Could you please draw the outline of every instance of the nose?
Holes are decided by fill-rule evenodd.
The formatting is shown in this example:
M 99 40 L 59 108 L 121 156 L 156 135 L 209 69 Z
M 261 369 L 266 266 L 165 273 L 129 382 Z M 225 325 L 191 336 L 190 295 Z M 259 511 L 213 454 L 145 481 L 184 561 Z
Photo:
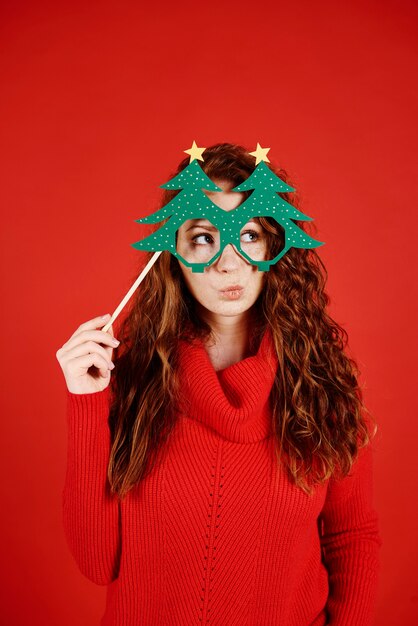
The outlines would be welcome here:
M 227 244 L 221 254 L 216 263 L 216 267 L 221 271 L 232 271 L 240 266 L 241 263 L 245 262 L 244 260 L 233 245 L 234 244 Z

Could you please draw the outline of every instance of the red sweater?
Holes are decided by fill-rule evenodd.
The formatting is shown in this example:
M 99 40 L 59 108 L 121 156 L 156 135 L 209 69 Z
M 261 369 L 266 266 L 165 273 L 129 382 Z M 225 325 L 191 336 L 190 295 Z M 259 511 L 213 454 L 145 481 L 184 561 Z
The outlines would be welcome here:
M 183 389 L 190 402 L 179 407 L 178 417 L 164 454 L 160 453 L 153 471 L 130 492 L 121 504 L 110 493 L 106 475 L 110 446 L 110 433 L 108 425 L 109 390 L 79 395 L 68 392 L 68 462 L 63 494 L 63 521 L 69 547 L 82 573 L 97 585 L 108 585 L 103 626 L 186 626 L 208 624 L 212 626 L 371 626 L 378 584 L 380 539 L 377 516 L 372 503 L 372 454 L 370 446 L 363 448 L 350 476 L 339 481 L 332 479 L 309 497 L 288 479 L 284 470 L 278 468 L 274 452 L 268 399 L 277 365 L 268 328 L 257 353 L 216 373 L 202 343 L 179 343 Z

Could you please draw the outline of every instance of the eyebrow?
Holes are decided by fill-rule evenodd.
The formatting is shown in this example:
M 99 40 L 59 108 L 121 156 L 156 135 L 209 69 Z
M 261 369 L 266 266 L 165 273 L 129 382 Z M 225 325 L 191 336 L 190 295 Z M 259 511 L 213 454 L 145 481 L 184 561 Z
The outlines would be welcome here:
M 189 227 L 186 231 L 187 232 L 194 229 L 199 228 L 203 228 L 210 231 L 217 231 L 219 230 L 215 227 L 211 225 L 205 226 L 207 225 L 202 224 L 200 225 L 193 225 Z M 251 219 L 244 225 L 249 224 L 251 224 L 252 223 L 257 225 L 257 222 L 253 222 L 255 221 Z
M 186 231 L 187 232 L 194 229 L 199 228 L 203 228 L 210 231 L 217 231 L 219 230 L 215 227 L 211 225 L 205 226 L 207 225 L 202 224 L 200 225 L 193 225 L 189 227 Z

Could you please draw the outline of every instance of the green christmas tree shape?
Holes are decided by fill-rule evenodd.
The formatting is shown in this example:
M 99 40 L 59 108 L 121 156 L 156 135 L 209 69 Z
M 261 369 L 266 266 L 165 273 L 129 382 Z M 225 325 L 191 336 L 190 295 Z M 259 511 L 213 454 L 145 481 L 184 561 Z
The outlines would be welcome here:
M 269 261 L 269 265 L 278 261 L 291 247 L 300 248 L 314 248 L 322 246 L 325 242 L 315 240 L 295 224 L 292 220 L 311 221 L 313 218 L 307 216 L 276 194 L 296 191 L 278 177 L 262 160 L 250 176 L 241 184 L 233 188 L 233 191 L 241 192 L 250 190 L 254 190 L 240 206 L 241 212 L 244 212 L 248 220 L 254 217 L 273 217 L 283 228 L 285 232 L 285 246 L 275 258 Z
M 192 268 L 192 272 L 203 272 L 205 268 L 213 263 L 228 243 L 234 244 L 241 255 L 251 263 L 256 265 L 260 271 L 268 271 L 271 265 L 277 262 L 291 247 L 302 248 L 313 248 L 321 246 L 324 242 L 316 241 L 296 225 L 292 220 L 309 220 L 313 219 L 302 213 L 278 195 L 277 192 L 291 192 L 295 190 L 283 181 L 261 161 L 248 179 L 232 190 L 237 192 L 250 190 L 254 191 L 244 202 L 234 209 L 226 211 L 214 204 L 202 190 L 223 191 L 214 184 L 204 172 L 195 158 L 185 169 L 161 187 L 167 189 L 182 190 L 169 203 L 149 216 L 134 221 L 141 223 L 155 223 L 168 219 L 165 224 L 145 238 L 131 245 L 136 249 L 156 252 L 168 250 L 185 265 Z M 192 263 L 183 258 L 176 250 L 176 234 L 180 226 L 189 219 L 207 219 L 220 231 L 222 242 L 220 248 L 214 257 L 205 263 Z M 252 260 L 240 246 L 240 231 L 249 220 L 257 216 L 262 217 L 273 217 L 285 230 L 285 247 L 273 260 Z
M 175 235 L 179 227 L 188 219 L 209 219 L 209 216 L 222 210 L 214 204 L 202 190 L 214 191 L 222 191 L 204 172 L 195 158 L 189 165 L 176 176 L 160 187 L 165 189 L 182 190 L 166 205 L 152 214 L 134 221 L 140 223 L 156 223 L 169 218 L 167 222 L 154 232 L 142 240 L 131 244 L 135 249 L 153 251 L 168 250 L 177 256 Z

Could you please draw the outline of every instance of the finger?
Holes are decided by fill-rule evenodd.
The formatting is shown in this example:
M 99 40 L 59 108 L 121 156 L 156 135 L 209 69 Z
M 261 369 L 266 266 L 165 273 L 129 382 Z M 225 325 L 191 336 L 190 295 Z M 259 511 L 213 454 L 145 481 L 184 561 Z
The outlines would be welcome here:
M 110 377 L 111 370 L 109 369 L 107 360 L 97 353 L 91 353 L 91 354 L 80 356 L 70 361 L 67 365 L 67 370 L 75 377 L 80 377 L 86 375 L 88 369 L 94 366 L 98 369 L 101 376 L 105 378 Z
M 98 316 L 81 324 L 76 330 L 70 338 L 74 337 L 78 333 L 85 330 L 90 330 L 103 327 L 110 319 L 110 314 L 106 314 L 105 316 Z
M 112 346 L 105 346 L 104 349 L 111 360 L 113 357 L 113 349 L 117 347 L 119 347 L 112 344 Z M 115 337 L 114 338 L 113 326 L 111 325 L 108 330 L 107 332 L 113 340 Z
M 95 342 L 99 344 L 103 344 L 113 349 L 118 346 L 113 342 L 115 338 L 111 335 L 109 333 L 98 330 L 84 330 L 74 335 L 63 345 L 61 349 L 63 353 L 67 352 L 76 346 L 82 343 L 90 340 Z M 111 350 L 108 354 L 112 355 Z
M 106 349 L 97 343 L 93 341 L 87 341 L 75 346 L 71 349 L 65 352 L 62 357 L 61 362 L 63 365 L 72 359 L 89 354 L 90 353 L 95 353 L 99 354 L 110 364 L 112 357 L 112 350 L 109 348 Z M 110 352 L 106 351 L 110 350 Z

